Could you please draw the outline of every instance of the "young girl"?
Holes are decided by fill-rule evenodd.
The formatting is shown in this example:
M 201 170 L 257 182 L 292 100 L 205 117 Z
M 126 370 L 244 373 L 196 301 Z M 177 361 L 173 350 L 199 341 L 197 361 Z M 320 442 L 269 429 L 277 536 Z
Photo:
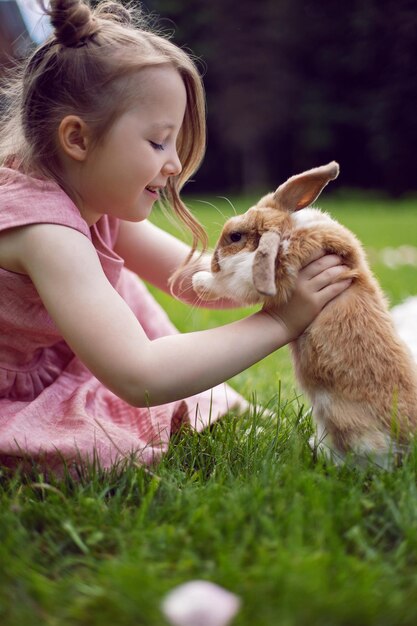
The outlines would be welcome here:
M 98 459 L 103 468 L 132 453 L 144 464 L 157 460 L 166 449 L 170 434 L 184 422 L 199 430 L 234 407 L 241 412 L 247 403 L 223 382 L 300 335 L 325 304 L 348 287 L 344 281 L 332 284 L 341 270 L 339 258 L 325 255 L 300 271 L 297 291 L 289 304 L 275 313 L 260 311 L 237 322 L 214 329 L 179 335 L 136 275 L 169 292 L 170 276 L 188 260 L 205 234 L 179 198 L 179 190 L 201 162 L 205 143 L 204 96 L 199 74 L 189 56 L 164 38 L 130 23 L 130 13 L 119 4 L 104 1 L 94 12 L 80 0 L 52 0 L 49 11 L 55 34 L 33 53 L 8 91 L 9 105 L 0 131 L 0 461 L 12 465 L 27 457 L 55 466 L 63 461 Z M 154 203 L 163 196 L 194 234 L 193 249 L 147 222 Z M 188 277 L 175 294 L 194 306 L 197 300 Z M 232 302 L 220 302 L 220 307 L 233 306 Z

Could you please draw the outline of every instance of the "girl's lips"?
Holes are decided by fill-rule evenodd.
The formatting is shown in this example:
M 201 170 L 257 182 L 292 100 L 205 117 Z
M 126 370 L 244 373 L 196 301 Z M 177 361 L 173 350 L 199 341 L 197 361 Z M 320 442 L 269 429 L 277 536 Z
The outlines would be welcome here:
M 159 197 L 159 188 L 153 187 L 145 187 L 145 189 L 152 197 L 157 198 Z

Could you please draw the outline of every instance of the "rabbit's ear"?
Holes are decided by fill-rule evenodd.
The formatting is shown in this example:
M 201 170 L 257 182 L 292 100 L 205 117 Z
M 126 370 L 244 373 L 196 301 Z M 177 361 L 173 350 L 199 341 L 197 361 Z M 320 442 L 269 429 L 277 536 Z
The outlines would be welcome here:
M 261 237 L 255 255 L 252 269 L 253 283 L 258 292 L 267 296 L 272 296 L 276 295 L 275 275 L 275 262 L 278 252 L 280 241 L 280 235 L 274 231 L 266 231 Z
M 277 208 L 292 212 L 297 211 L 310 205 L 320 194 L 323 188 L 327 185 L 329 181 L 335 179 L 339 173 L 339 165 L 334 161 L 326 165 L 315 168 L 291 177 L 277 189 L 273 196 L 276 203 Z

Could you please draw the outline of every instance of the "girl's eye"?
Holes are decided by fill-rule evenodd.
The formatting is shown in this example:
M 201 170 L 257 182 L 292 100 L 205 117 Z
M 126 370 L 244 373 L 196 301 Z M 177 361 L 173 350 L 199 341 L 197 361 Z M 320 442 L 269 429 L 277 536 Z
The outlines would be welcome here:
M 231 242 L 238 242 L 241 240 L 242 236 L 243 235 L 239 232 L 233 232 L 231 233 L 230 234 L 230 238 Z
M 160 144 L 156 142 L 150 141 L 151 146 L 155 149 L 158 150 L 164 150 L 165 148 L 164 144 Z

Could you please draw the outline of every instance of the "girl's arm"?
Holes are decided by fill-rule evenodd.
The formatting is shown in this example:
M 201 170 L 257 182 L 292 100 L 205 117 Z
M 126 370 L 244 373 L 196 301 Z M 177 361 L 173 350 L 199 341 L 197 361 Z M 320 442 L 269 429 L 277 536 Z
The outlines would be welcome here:
M 184 273 L 184 280 L 179 284 L 175 285 L 172 293 L 169 283 L 169 278 L 173 273 L 186 259 L 190 251 L 190 246 L 145 220 L 140 222 L 121 222 L 115 250 L 124 260 L 127 267 L 142 278 L 162 290 L 173 295 L 183 302 L 196 306 L 219 309 L 226 308 L 234 308 L 238 305 L 231 300 L 223 299 L 211 302 L 201 301 L 193 289 L 191 278 L 192 274 L 199 270 L 210 270 L 210 256 L 206 255 L 198 261 L 198 265 L 188 266 Z
M 105 276 L 92 243 L 78 231 L 59 225 L 39 224 L 18 229 L 14 236 L 14 244 L 20 267 L 30 276 L 59 331 L 75 353 L 104 385 L 130 404 L 137 406 L 152 406 L 177 400 L 210 388 L 232 377 L 299 335 L 314 318 L 324 305 L 346 287 L 346 283 L 328 284 L 340 268 L 333 267 L 316 275 L 317 268 L 312 272 L 313 263 L 301 272 L 296 292 L 290 303 L 274 318 L 263 311 L 227 325 L 204 331 L 149 340 L 132 311 L 110 284 Z

